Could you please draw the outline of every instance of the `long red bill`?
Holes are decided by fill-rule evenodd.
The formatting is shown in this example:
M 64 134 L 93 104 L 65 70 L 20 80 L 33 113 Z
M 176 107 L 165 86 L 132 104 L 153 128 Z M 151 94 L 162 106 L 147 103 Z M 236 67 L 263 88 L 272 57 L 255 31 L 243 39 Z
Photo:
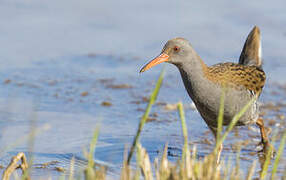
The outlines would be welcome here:
M 164 62 L 168 61 L 169 57 L 167 54 L 163 53 L 161 54 L 154 59 L 152 60 L 143 67 L 140 71 L 140 73 L 141 73 L 149 69 L 154 66 L 163 62 Z

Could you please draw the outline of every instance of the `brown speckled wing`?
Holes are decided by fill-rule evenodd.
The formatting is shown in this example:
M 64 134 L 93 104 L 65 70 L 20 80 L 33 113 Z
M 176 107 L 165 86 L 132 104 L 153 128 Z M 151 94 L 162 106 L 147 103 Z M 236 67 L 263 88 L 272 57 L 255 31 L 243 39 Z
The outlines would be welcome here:
M 229 87 L 235 88 L 244 87 L 255 94 L 255 95 L 259 96 L 265 83 L 266 77 L 266 76 L 263 70 L 255 66 L 245 66 L 240 64 L 230 63 L 221 63 L 209 67 L 205 70 L 205 74 L 207 78 L 213 82 L 221 84 L 225 84 L 228 88 Z

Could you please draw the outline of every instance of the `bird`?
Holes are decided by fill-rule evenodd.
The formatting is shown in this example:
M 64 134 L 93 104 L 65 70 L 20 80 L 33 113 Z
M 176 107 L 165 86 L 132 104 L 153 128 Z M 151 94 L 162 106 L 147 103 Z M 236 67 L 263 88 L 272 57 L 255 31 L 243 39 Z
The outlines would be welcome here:
M 260 128 L 261 143 L 263 147 L 262 151 L 266 152 L 271 145 L 268 138 L 268 134 L 265 128 L 263 119 L 259 115 L 259 105 L 258 101 L 266 80 L 266 75 L 262 67 L 261 39 L 259 26 L 254 26 L 246 40 L 239 58 L 238 63 L 228 62 L 220 63 L 210 66 L 204 63 L 204 62 L 194 49 L 188 40 L 180 37 L 169 40 L 165 45 L 159 55 L 144 66 L 140 71 L 140 74 L 154 66 L 164 62 L 170 63 L 176 66 L 180 73 L 183 83 L 188 94 L 194 103 L 198 111 L 216 139 L 217 136 L 218 118 L 222 92 L 225 94 L 224 104 L 223 125 L 225 126 L 229 125 L 233 118 L 246 104 L 251 102 L 250 106 L 237 122 L 235 126 L 241 126 L 255 124 Z M 222 143 L 218 151 L 217 160 L 219 163 L 220 155 L 223 148 Z

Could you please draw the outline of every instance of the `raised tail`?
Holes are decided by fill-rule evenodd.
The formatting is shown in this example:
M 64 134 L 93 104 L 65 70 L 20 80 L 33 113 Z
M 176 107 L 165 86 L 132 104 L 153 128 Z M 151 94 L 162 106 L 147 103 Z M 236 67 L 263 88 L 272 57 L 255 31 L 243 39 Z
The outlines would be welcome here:
M 246 40 L 242 51 L 239 60 L 239 64 L 246 65 L 248 66 L 253 65 L 262 68 L 262 61 L 261 42 L 260 31 L 258 27 L 256 25 L 249 34 Z

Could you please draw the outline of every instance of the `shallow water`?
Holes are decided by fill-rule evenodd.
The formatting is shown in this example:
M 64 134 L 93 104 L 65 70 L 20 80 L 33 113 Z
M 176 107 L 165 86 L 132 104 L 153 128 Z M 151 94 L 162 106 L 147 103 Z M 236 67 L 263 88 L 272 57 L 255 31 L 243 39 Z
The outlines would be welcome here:
M 285 120 L 280 117 L 286 113 L 285 69 L 286 65 L 284 48 L 286 44 L 284 2 L 279 0 L 274 4 L 267 1 L 258 3 L 243 1 L 232 4 L 227 1 L 220 3 L 209 2 L 202 5 L 196 2 L 172 3 L 171 4 L 154 1 L 141 2 L 125 1 L 120 4 L 114 1 L 106 1 L 102 2 L 86 1 L 79 4 L 75 1 L 49 1 L 40 3 L 34 0 L 25 2 L 17 1 L 0 1 L 1 26 L 0 59 L 1 80 L 0 89 L 0 157 L 0 164 L 6 166 L 13 155 L 20 151 L 29 152 L 31 145 L 27 139 L 31 126 L 40 129 L 34 141 L 32 150 L 35 164 L 57 161 L 59 162 L 41 170 L 35 169 L 32 175 L 36 177 L 51 176 L 56 178 L 63 174 L 53 169 L 59 166 L 69 170 L 70 158 L 75 156 L 78 169 L 82 168 L 86 163 L 82 152 L 87 148 L 96 127 L 100 127 L 100 134 L 95 154 L 95 161 L 110 167 L 109 173 L 111 177 L 119 175 L 126 145 L 130 145 L 137 128 L 140 119 L 147 104 L 145 100 L 149 95 L 153 88 L 162 66 L 158 66 L 143 74 L 138 73 L 139 69 L 149 60 L 158 54 L 166 40 L 173 37 L 181 36 L 189 39 L 202 58 L 210 65 L 222 60 L 236 61 L 245 39 L 254 24 L 261 28 L 264 60 L 264 68 L 268 76 L 267 83 L 261 98 L 262 103 L 266 105 L 270 103 L 281 106 L 279 110 L 270 110 L 270 105 L 264 108 L 266 123 L 274 132 L 277 128 L 281 133 L 285 127 Z M 190 142 L 192 146 L 197 145 L 199 156 L 207 155 L 212 149 L 213 139 L 207 127 L 197 112 L 191 108 L 191 101 L 185 91 L 178 73 L 174 67 L 168 65 L 166 75 L 156 105 L 152 108 L 151 117 L 153 121 L 145 125 L 140 141 L 153 159 L 162 153 L 165 142 L 169 143 L 169 160 L 176 160 L 183 142 L 178 112 L 164 109 L 166 104 L 175 104 L 181 99 L 185 106 Z M 239 138 L 233 134 L 227 139 L 223 154 L 226 158 L 235 159 L 234 145 L 241 141 L 251 140 L 249 145 L 243 147 L 241 155 L 241 166 L 246 171 L 254 159 L 258 160 L 257 155 L 251 155 L 259 139 L 258 128 L 253 126 L 250 130 L 246 127 L 239 128 Z M 285 168 L 285 155 L 279 168 Z M 259 173 L 259 165 L 255 172 Z

